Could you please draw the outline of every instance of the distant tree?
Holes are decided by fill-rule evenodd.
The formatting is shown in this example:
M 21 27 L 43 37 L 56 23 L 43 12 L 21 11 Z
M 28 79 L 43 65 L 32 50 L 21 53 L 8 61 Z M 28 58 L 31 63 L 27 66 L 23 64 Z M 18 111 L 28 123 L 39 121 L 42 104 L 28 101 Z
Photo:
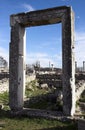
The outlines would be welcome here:
M 33 65 L 34 68 L 40 68 L 40 61 L 36 61 Z
M 33 69 L 34 67 L 35 72 L 40 70 L 40 61 L 36 61 L 33 65 L 32 63 Z

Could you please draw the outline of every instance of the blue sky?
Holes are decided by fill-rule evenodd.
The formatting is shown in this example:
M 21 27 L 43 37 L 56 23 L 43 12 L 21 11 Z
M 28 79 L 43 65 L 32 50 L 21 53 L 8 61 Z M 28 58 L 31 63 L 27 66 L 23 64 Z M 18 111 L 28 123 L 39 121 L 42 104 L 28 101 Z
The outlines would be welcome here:
M 62 5 L 72 6 L 73 9 L 75 13 L 75 51 L 76 61 L 78 62 L 78 66 L 82 66 L 82 62 L 85 61 L 85 50 L 84 52 L 85 46 L 85 19 L 84 15 L 85 9 L 85 1 L 83 0 L 82 1 L 78 0 L 0 0 L 0 56 L 2 56 L 6 59 L 9 60 L 9 52 L 10 34 L 10 16 L 11 14 L 15 14 L 23 12 L 35 11 L 36 10 L 50 8 L 58 6 L 64 6 Z M 49 60 L 52 65 L 53 63 L 55 67 L 60 67 L 63 65 L 61 64 L 62 58 L 62 45 L 61 41 L 62 39 L 61 24 L 55 24 L 53 25 L 49 25 L 43 26 L 37 27 L 39 26 L 34 27 L 26 28 L 26 63 L 30 64 L 31 63 L 35 63 L 36 61 L 40 61 L 42 67 L 43 66 L 49 66 Z

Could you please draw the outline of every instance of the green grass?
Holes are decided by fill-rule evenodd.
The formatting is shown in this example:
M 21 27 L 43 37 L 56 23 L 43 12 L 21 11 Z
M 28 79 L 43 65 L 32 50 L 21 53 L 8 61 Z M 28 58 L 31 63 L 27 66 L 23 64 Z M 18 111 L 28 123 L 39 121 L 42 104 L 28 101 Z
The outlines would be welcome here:
M 33 80 L 35 81 L 31 81 L 31 82 L 26 84 L 26 89 L 25 94 L 27 98 L 32 97 L 38 96 L 44 94 L 51 92 L 51 89 L 45 90 L 46 89 L 41 89 L 35 85 L 37 81 L 38 80 Z M 28 87 L 31 86 L 31 88 Z
M 0 94 L 0 103 L 4 103 L 2 104 L 6 105 L 8 104 L 8 96 L 9 98 L 8 92 L 3 92 L 5 93 Z
M 4 108 L 2 109 L 6 110 L 9 110 L 9 104 L 8 106 L 9 102 L 9 96 L 8 92 L 3 92 L 5 93 L 0 94 L 0 104 L 2 104 Z
M 59 121 L 53 120 L 49 120 L 37 118 L 23 118 L 25 117 L 21 118 L 11 118 L 3 117 L 5 118 L 0 118 L 0 128 L 2 128 L 2 130 L 77 130 L 77 126 L 76 123 L 71 122 L 65 123 L 63 123 Z
M 28 98 L 37 96 L 48 93 L 48 91 L 40 89 L 37 89 L 33 91 L 31 90 L 26 90 L 26 97 Z
M 41 109 L 54 110 L 58 110 L 62 111 L 62 104 L 58 102 L 56 103 L 52 100 L 54 99 L 51 100 L 50 98 L 50 102 L 48 97 L 50 92 L 50 94 L 54 94 L 56 90 L 51 88 L 50 90 L 50 88 L 46 89 L 42 89 L 38 87 L 35 85 L 37 81 L 35 80 L 33 81 L 32 81 L 26 85 L 26 97 L 30 99 L 28 103 L 28 101 L 26 102 L 25 102 L 24 106 L 28 108 Z M 31 85 L 31 87 L 29 90 L 29 86 Z M 35 101 L 32 101 L 33 100 Z
M 62 111 L 62 104 L 59 103 L 55 103 L 51 101 L 47 101 L 47 99 L 44 99 L 40 97 L 40 99 L 38 95 L 37 100 L 34 101 L 29 101 L 29 104 L 27 100 L 24 105 L 25 105 L 25 107 L 27 107 L 27 108 L 34 108 L 34 109 L 47 109 L 47 110 L 52 110 L 52 111 L 59 110 L 59 111 Z M 44 96 L 44 95 L 43 95 Z M 39 98 L 39 99 L 38 98 Z
M 54 120 L 49 120 L 41 118 L 36 118 L 22 117 L 18 118 L 20 117 L 11 117 L 8 104 L 9 104 L 8 96 L 9 98 L 9 96 L 7 92 L 6 92 L 2 94 L 0 94 L 0 103 L 4 105 L 4 107 L 1 111 L 0 109 L 0 129 L 3 130 L 77 130 L 77 126 L 75 122 L 62 122 Z M 44 102 L 40 104 L 40 106 L 44 106 L 46 105 L 45 102 Z M 40 90 L 39 90 L 35 95 L 39 94 Z M 41 92 L 41 94 L 43 93 L 45 92 Z M 33 94 L 34 96 L 34 91 Z

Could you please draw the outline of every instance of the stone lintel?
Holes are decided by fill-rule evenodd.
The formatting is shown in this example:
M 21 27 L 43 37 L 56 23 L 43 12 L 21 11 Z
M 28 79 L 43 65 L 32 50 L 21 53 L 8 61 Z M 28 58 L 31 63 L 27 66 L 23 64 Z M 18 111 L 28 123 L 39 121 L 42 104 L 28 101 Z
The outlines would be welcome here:
M 61 7 L 50 8 L 48 9 L 33 11 L 25 13 L 23 13 L 15 14 L 11 15 L 10 19 L 11 23 L 10 21 L 10 26 L 15 26 L 13 25 L 17 22 L 23 26 L 25 27 L 36 26 L 51 24 L 61 23 L 60 22 L 62 21 L 62 17 L 65 13 L 70 7 L 65 6 L 61 6 Z

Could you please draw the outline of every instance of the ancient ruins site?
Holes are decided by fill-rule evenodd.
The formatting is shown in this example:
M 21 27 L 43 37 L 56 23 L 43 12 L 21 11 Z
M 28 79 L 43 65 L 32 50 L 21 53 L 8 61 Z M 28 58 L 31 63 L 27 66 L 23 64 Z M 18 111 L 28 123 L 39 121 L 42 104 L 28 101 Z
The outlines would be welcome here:
M 63 67 L 62 71 L 63 79 L 62 77 L 63 95 L 63 111 L 65 115 L 73 115 L 75 112 L 75 63 L 73 50 L 74 48 L 74 17 L 73 13 L 72 8 L 68 7 L 56 7 L 58 8 L 49 9 L 38 11 L 27 13 L 12 15 L 11 16 L 11 33 L 10 52 L 10 64 L 9 71 L 10 75 L 9 82 L 10 103 L 11 110 L 19 110 L 23 108 L 23 97 L 25 85 L 25 67 L 24 58 L 25 52 L 24 48 L 25 44 L 25 28 L 31 26 L 37 26 L 41 25 L 52 24 L 62 22 L 62 38 L 63 62 Z
M 77 62 L 75 62 L 75 54 L 74 47 L 75 49 L 74 24 L 75 26 L 74 17 L 74 13 L 72 7 L 65 6 L 61 6 L 59 7 L 51 8 L 23 13 L 13 14 L 10 16 L 11 38 L 10 45 L 9 66 L 9 71 L 5 73 L 3 72 L 0 73 L 0 80 L 6 83 L 10 86 L 4 90 L 9 92 L 9 103 L 10 113 L 14 116 L 18 116 L 22 115 L 27 116 L 41 117 L 55 119 L 64 120 L 66 116 L 66 118 L 70 117 L 70 119 L 75 119 L 85 114 L 85 104 L 80 98 L 85 96 L 85 62 L 83 62 L 83 67 L 82 71 L 77 69 Z M 25 48 L 26 44 L 26 37 L 25 32 L 26 28 L 37 26 L 47 25 L 54 24 L 59 24 L 57 23 L 61 23 L 62 27 L 62 68 L 53 68 L 47 67 L 49 68 L 38 66 L 34 66 L 34 68 L 29 68 L 29 66 L 26 66 L 25 59 L 26 52 Z M 38 93 L 38 89 L 40 94 L 34 97 L 25 95 L 27 94 L 32 95 L 32 92 L 35 96 L 37 91 Z M 42 105 L 40 106 L 38 108 L 39 102 L 40 101 Z M 32 104 L 29 103 L 33 103 L 35 104 L 35 108 Z M 41 90 L 43 92 L 40 97 Z M 48 101 L 48 107 L 47 105 L 45 109 L 45 104 L 46 106 Z M 3 88 L 2 90 L 2 94 L 4 92 Z M 42 102 L 45 100 L 47 102 Z M 40 109 L 41 107 L 42 106 L 42 109 Z

